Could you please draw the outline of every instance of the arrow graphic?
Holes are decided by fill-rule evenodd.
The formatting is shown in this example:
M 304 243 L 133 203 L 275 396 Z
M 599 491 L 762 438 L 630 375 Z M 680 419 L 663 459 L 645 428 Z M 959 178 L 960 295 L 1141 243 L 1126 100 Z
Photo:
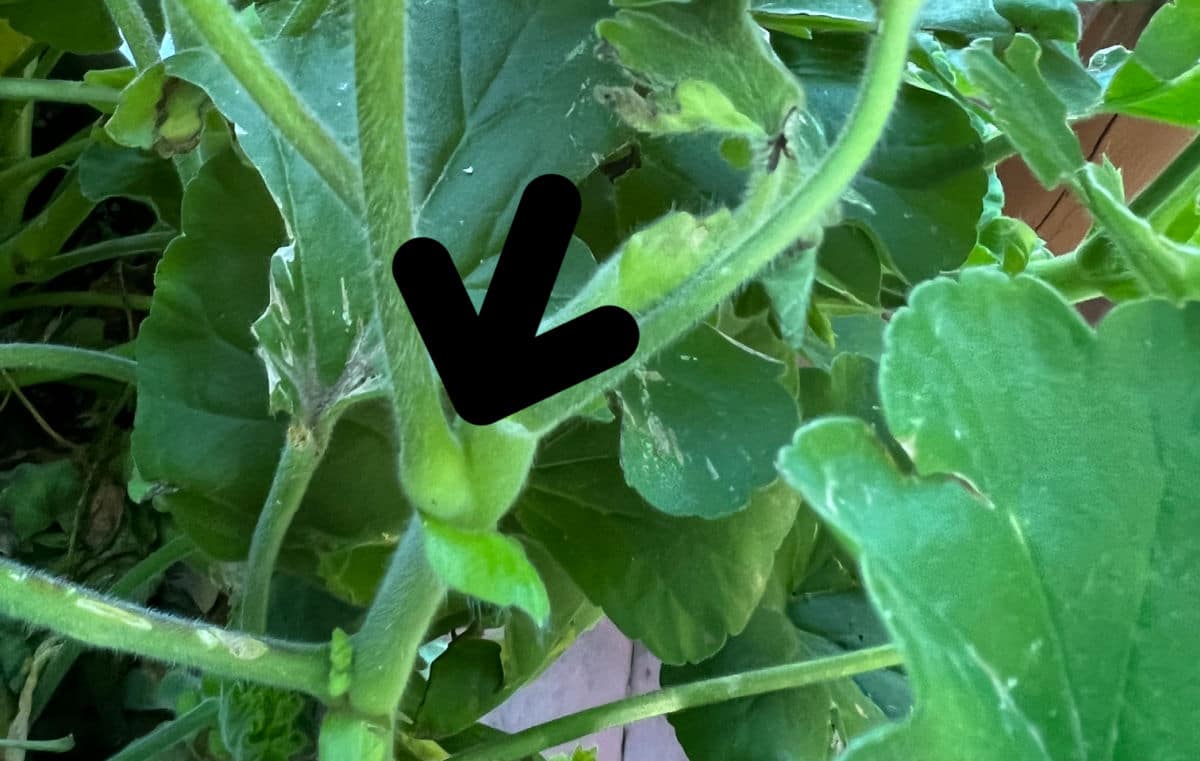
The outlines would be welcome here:
M 432 238 L 414 238 L 400 247 L 393 261 L 393 275 L 456 411 L 465 420 L 478 426 L 493 423 L 622 363 L 635 353 L 639 339 L 638 323 L 628 311 L 615 306 L 602 306 L 541 334 L 537 333 L 580 213 L 581 201 L 573 182 L 558 175 L 540 175 L 525 188 L 481 309 L 477 314 L 448 250 Z

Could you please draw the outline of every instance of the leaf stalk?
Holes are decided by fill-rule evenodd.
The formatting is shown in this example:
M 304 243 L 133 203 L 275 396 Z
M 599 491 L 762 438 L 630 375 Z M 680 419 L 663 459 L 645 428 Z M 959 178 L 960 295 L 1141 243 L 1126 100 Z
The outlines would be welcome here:
M 679 711 L 736 699 L 842 679 L 868 672 L 900 665 L 902 660 L 898 650 L 892 645 L 885 645 L 827 658 L 760 669 L 671 687 L 577 712 L 516 733 L 498 741 L 452 756 L 450 761 L 518 761 L 549 747 L 608 728 Z

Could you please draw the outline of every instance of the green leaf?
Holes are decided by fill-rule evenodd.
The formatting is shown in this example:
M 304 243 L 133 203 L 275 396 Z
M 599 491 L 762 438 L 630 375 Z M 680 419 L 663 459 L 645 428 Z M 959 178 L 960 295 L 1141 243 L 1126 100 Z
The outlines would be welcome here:
M 546 624 L 540 624 L 518 608 L 501 611 L 503 634 L 499 642 L 461 646 L 465 639 L 460 638 L 434 661 L 421 707 L 416 713 L 414 721 L 418 736 L 442 739 L 466 731 L 483 716 L 501 704 L 558 658 L 580 634 L 590 628 L 601 616 L 599 609 L 591 605 L 562 568 L 540 544 L 529 542 L 523 547 L 547 588 L 550 616 Z M 469 703 L 466 711 L 451 706 Z M 440 696 L 432 704 L 429 695 Z
M 756 20 L 766 28 L 806 39 L 810 38 L 812 31 L 871 32 L 877 24 L 876 5 L 869 0 L 753 0 L 752 5 Z M 1005 35 L 1012 33 L 1012 25 L 995 11 L 992 0 L 926 0 L 917 23 L 919 29 L 953 33 L 968 37 Z
M 114 50 L 120 46 L 121 38 L 108 13 L 104 0 L 56 0 L 52 4 L 41 0 L 18 0 L 0 5 L 0 14 L 14 29 L 38 40 L 75 53 L 102 53 Z
M 790 347 L 796 348 L 801 345 L 808 330 L 809 314 L 816 274 L 817 256 L 810 251 L 803 251 L 778 263 L 760 280 L 770 298 L 773 312 L 778 323 L 782 337 Z
M 625 484 L 618 461 L 618 430 L 616 425 L 602 426 L 588 423 L 547 443 L 528 487 L 516 507 L 520 524 L 546 547 L 593 603 L 598 604 L 626 635 L 639 639 L 664 662 L 675 664 L 704 659 L 718 650 L 728 636 L 744 628 L 764 591 L 774 563 L 774 553 L 791 529 L 800 502 L 777 483 L 757 492 L 744 510 L 723 519 L 669 517 L 649 506 Z
M 633 87 L 605 87 L 598 92 L 633 128 L 652 134 L 705 131 L 745 136 L 759 141 L 782 131 L 788 112 L 803 105 L 803 93 L 778 60 L 748 13 L 747 0 L 708 0 L 701 2 L 617 3 L 626 6 L 612 19 L 601 21 L 596 28 L 603 41 L 612 46 L 626 67 L 648 78 L 648 95 Z
M 1076 3 L 1071 0 L 993 0 L 996 10 L 1007 19 L 1019 30 L 1041 39 L 1061 40 L 1072 42 L 1079 40 L 1081 29 L 1081 17 Z
M 69 518 L 78 509 L 84 484 L 76 465 L 69 460 L 59 460 L 45 463 L 23 463 L 10 471 L 0 474 L 0 510 L 18 539 L 24 541 L 49 528 L 60 518 Z
M 201 141 L 210 103 L 203 90 L 188 82 L 166 75 L 165 67 L 159 63 L 140 73 L 121 93 L 121 99 L 104 128 L 108 135 L 121 145 L 146 150 L 153 150 L 163 157 L 185 153 L 195 148 Z
M 719 518 L 743 509 L 753 492 L 775 480 L 771 457 L 789 438 L 799 420 L 795 402 L 779 381 L 786 368 L 781 363 L 736 343 L 705 323 L 669 348 L 622 384 L 621 464 L 627 482 L 652 505 L 669 515 Z
M 1049 85 L 1039 67 L 1042 50 L 1037 41 L 1026 34 L 1017 34 L 1004 54 L 1004 63 L 991 53 L 989 41 L 980 41 L 963 52 L 966 65 L 973 82 L 985 93 L 991 104 L 995 121 L 1015 147 L 1020 151 L 1028 166 L 1041 183 L 1048 188 L 1053 188 L 1073 175 L 1085 162 L 1078 139 L 1067 123 L 1067 106 Z
M 225 748 L 235 761 L 289 761 L 311 744 L 304 726 L 305 697 L 277 689 L 239 683 L 223 685 L 219 717 L 220 736 Z
M 499 253 L 522 188 L 535 177 L 551 171 L 580 181 L 594 169 L 600 158 L 616 151 L 627 135 L 592 93 L 591 87 L 619 77 L 617 67 L 596 57 L 594 25 L 611 12 L 606 0 L 578 0 L 567 4 L 553 0 L 510 0 L 499 3 L 410 3 L 408 24 L 412 30 L 407 50 L 407 120 L 421 129 L 410 131 L 409 184 L 418 233 L 435 237 L 453 254 L 461 272 L 470 272 L 481 260 Z M 555 125 L 536 129 L 530 125 Z
M 855 745 L 848 759 L 909 757 L 993 759 L 1038 758 L 1187 759 L 1200 739 L 1184 708 L 1197 699 L 1195 679 L 1178 665 L 1194 657 L 1191 633 L 1200 621 L 1186 601 L 1196 594 L 1195 558 L 1186 538 L 1195 534 L 1196 461 L 1200 454 L 1200 390 L 1192 381 L 1200 372 L 1200 304 L 1181 309 L 1160 301 L 1133 302 L 1114 309 L 1094 333 L 1050 288 L 1030 278 L 968 270 L 959 283 L 936 281 L 914 292 L 910 308 L 894 317 L 882 371 L 882 394 L 888 422 L 918 468 L 919 478 L 901 475 L 866 427 L 858 421 L 831 419 L 805 427 L 780 457 L 780 469 L 859 555 L 865 580 L 889 628 L 903 650 L 918 700 L 912 720 Z
M 892 270 L 913 284 L 963 264 L 976 242 L 976 225 L 987 189 L 987 174 L 983 168 L 982 143 L 966 112 L 951 99 L 907 84 L 902 89 L 887 129 L 873 156 L 852 186 L 859 199 L 848 198 L 843 210 L 850 223 L 863 229 L 878 248 L 879 254 Z M 840 131 L 855 99 L 866 58 L 866 37 L 856 35 L 826 35 L 811 41 L 783 38 L 776 40 L 776 49 L 809 94 L 809 108 L 829 136 Z M 842 282 L 871 276 L 871 266 L 847 267 L 850 273 L 837 279 Z M 868 286 L 848 285 L 848 290 L 867 303 L 878 303 Z M 829 240 L 826 245 L 839 245 L 839 240 Z
M 284 229 L 272 200 L 255 172 L 228 151 L 209 161 L 188 186 L 183 205 L 182 235 L 170 244 L 156 273 L 156 293 L 149 317 L 142 324 L 137 346 L 139 401 L 132 440 L 133 455 L 143 480 L 162 483 L 168 493 L 157 498 L 206 551 L 224 560 L 243 557 L 268 489 L 283 440 L 285 423 L 270 416 L 266 375 L 249 328 L 266 303 L 270 256 L 284 240 Z M 397 531 L 409 512 L 395 478 L 394 444 L 376 409 L 369 407 L 342 420 L 296 520 L 299 532 L 291 542 L 293 565 L 312 565 L 314 555 Z M 236 204 L 229 196 L 236 189 Z
M 782 761 L 815 761 L 834 758 L 836 748 L 850 737 L 839 736 L 835 746 L 834 717 L 841 715 L 867 720 L 848 724 L 854 729 L 851 737 L 884 720 L 884 714 L 848 679 L 837 682 L 765 694 L 671 714 L 669 720 L 690 761 L 755 761 L 766 758 Z M 680 667 L 663 666 L 661 681 L 666 686 L 735 674 L 754 669 L 809 660 L 837 649 L 826 646 L 817 651 L 818 639 L 800 631 L 779 611 L 763 608 L 758 610 L 743 632 L 731 639 L 717 655 L 699 664 Z
M 517 539 L 492 531 L 463 531 L 429 518 L 424 521 L 426 541 L 426 555 L 435 572 L 452 588 L 498 606 L 515 606 L 525 611 L 540 624 L 545 623 L 550 611 L 550 603 L 545 586 Z
M 85 198 L 95 204 L 115 196 L 131 198 L 149 204 L 162 222 L 175 229 L 180 227 L 180 210 L 182 202 L 182 189 L 179 175 L 171 165 L 148 153 L 111 144 L 105 138 L 99 138 L 88 147 L 77 161 L 80 189 Z
M 500 659 L 501 645 L 491 640 L 464 636 L 456 640 L 431 664 L 428 684 L 419 710 L 414 718 L 414 730 L 419 736 L 435 738 L 458 733 L 471 725 L 494 705 L 493 700 L 504 684 L 504 674 Z
M 1105 107 L 1119 112 L 1196 128 L 1200 127 L 1200 33 L 1200 3 L 1196 0 L 1178 0 L 1163 5 L 1142 34 L 1132 55 L 1123 62 L 1110 81 L 1104 95 Z

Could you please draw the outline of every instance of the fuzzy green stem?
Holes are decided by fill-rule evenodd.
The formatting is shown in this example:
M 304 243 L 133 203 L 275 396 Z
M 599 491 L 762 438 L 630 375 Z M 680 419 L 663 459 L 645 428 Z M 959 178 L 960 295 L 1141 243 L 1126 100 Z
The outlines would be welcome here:
M 114 88 L 76 81 L 47 79 L 0 78 L 0 100 L 25 101 L 42 101 L 83 104 L 98 106 L 115 106 L 119 101 L 120 91 Z
M 129 46 L 138 70 L 143 71 L 159 62 L 159 46 L 154 31 L 137 0 L 105 0 L 109 14 Z
M 243 586 L 243 596 L 238 608 L 237 625 L 244 631 L 256 633 L 266 630 L 271 580 L 285 537 L 323 455 L 328 442 L 328 435 L 325 431 L 332 428 L 332 424 L 319 426 L 320 432 L 307 430 L 294 421 L 289 430 L 266 502 L 257 522 L 246 565 Z
M 23 272 L 36 262 L 50 258 L 60 251 L 63 246 L 92 212 L 96 204 L 83 193 L 77 168 L 73 168 L 67 173 L 51 202 L 9 238 L 0 243 L 0 293 L 5 293 L 15 284 L 23 281 Z
M 1172 160 L 1170 164 L 1129 203 L 1130 210 L 1135 214 L 1144 218 L 1159 232 L 1170 232 L 1165 228 L 1185 209 L 1195 204 L 1200 191 L 1200 138 L 1196 138 Z M 1075 252 L 1081 261 L 1094 268 L 1117 255 L 1111 242 L 1094 227 Z
M 19 277 L 20 282 L 29 283 L 43 283 L 75 269 L 95 263 L 136 255 L 161 252 L 178 234 L 171 231 L 160 231 L 143 233 L 104 241 L 82 247 L 41 260 L 27 264 Z
M 406 0 L 356 0 L 353 4 L 356 43 L 355 68 L 357 92 L 359 141 L 363 156 L 363 182 L 369 223 L 376 252 L 387 258 L 387 269 L 390 273 L 390 257 L 413 233 L 413 213 L 410 200 L 406 108 Z
M 0 559 L 0 614 L 96 648 L 115 650 L 165 662 L 182 664 L 224 679 L 247 681 L 309 694 L 322 700 L 328 700 L 328 647 L 294 644 L 179 619 L 112 598 L 9 561 Z
M 132 567 L 108 589 L 109 594 L 142 604 L 152 592 L 151 585 L 161 577 L 169 567 L 199 551 L 194 542 L 186 536 L 180 536 L 167 542 Z M 84 649 L 78 642 L 69 641 L 64 643 L 42 669 L 34 693 L 31 711 L 31 722 L 36 721 L 65 676 Z
M 278 130 L 281 135 L 322 177 L 348 208 L 358 211 L 363 207 L 361 182 L 355 163 L 326 127 L 299 97 L 247 31 L 239 24 L 232 6 L 225 0 L 174 0 L 193 24 L 202 38 Z
M 219 699 L 208 699 L 185 713 L 168 722 L 163 723 L 148 734 L 131 743 L 109 759 L 109 761 L 151 761 L 162 758 L 164 753 L 199 732 L 216 724 L 219 711 Z
M 895 646 L 886 645 L 822 659 L 772 667 L 666 688 L 658 691 L 628 698 L 568 715 L 514 734 L 493 743 L 455 755 L 450 761 L 517 761 L 544 749 L 597 731 L 683 710 L 756 695 L 806 686 L 851 677 L 859 674 L 900 665 L 902 660 Z
M 136 383 L 136 362 L 110 353 L 61 345 L 14 343 L 0 344 L 0 370 L 32 368 L 75 374 L 98 376 L 130 384 Z
M 413 516 L 392 556 L 389 568 L 360 630 L 352 639 L 354 654 L 349 704 L 360 714 L 370 717 L 385 717 L 390 722 L 415 664 L 418 649 L 445 594 L 445 586 L 430 566 L 425 555 L 424 532 L 420 518 Z
M 83 135 L 67 142 L 50 151 L 17 163 L 0 172 L 0 188 L 11 188 L 21 183 L 38 180 L 51 170 L 69 163 L 79 157 L 92 142 L 90 136 Z
M 87 307 L 122 309 L 145 312 L 150 309 L 152 297 L 141 294 L 122 294 L 82 291 L 80 292 L 56 292 L 25 294 L 0 300 L 0 313 L 36 308 Z
M 983 164 L 987 167 L 992 167 L 1019 153 L 1006 135 L 1001 134 L 991 138 L 983 143 Z
M 0 748 L 9 749 L 18 749 L 35 752 L 60 753 L 69 752 L 75 748 L 75 742 L 72 734 L 52 740 L 24 740 L 0 739 Z
M 1103 295 L 1101 284 L 1094 279 L 1091 272 L 1080 264 L 1078 256 L 1074 252 L 1048 259 L 1030 262 L 1025 271 L 1029 274 L 1033 275 L 1055 288 L 1064 298 L 1073 303 L 1089 300 Z
M 770 211 L 749 225 L 728 252 L 699 270 L 672 293 L 663 295 L 639 321 L 641 339 L 637 354 L 629 361 L 517 414 L 516 420 L 532 431 L 544 433 L 580 410 L 600 392 L 615 385 L 634 368 L 668 346 L 817 224 L 826 210 L 836 203 L 870 156 L 885 127 L 895 103 L 905 69 L 911 32 L 922 0 L 888 0 L 883 4 L 880 36 L 874 44 L 857 101 L 846 128 L 807 182 L 801 184 Z
M 13 385 L 22 388 L 41 384 L 66 381 L 76 381 L 85 386 L 96 386 L 95 381 L 89 378 L 89 373 L 81 373 L 62 367 L 26 367 L 22 369 L 14 369 L 9 374 L 9 379 Z M 128 342 L 108 347 L 103 353 L 110 357 L 127 360 L 133 363 L 134 353 L 134 342 Z
M 296 36 L 304 34 L 312 27 L 328 7 L 330 0 L 299 0 L 282 26 L 281 34 L 287 36 Z

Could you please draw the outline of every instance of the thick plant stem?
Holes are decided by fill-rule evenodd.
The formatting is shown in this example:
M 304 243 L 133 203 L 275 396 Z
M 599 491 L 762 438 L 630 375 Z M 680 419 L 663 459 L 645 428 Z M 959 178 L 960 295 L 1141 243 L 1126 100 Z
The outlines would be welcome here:
M 439 382 L 418 332 L 395 287 L 391 264 L 397 248 L 414 234 L 413 208 L 409 190 L 408 145 L 405 87 L 406 3 L 402 0 L 354 0 L 354 15 L 359 144 L 363 159 L 363 183 L 373 256 L 376 262 L 377 306 L 385 328 L 382 337 L 386 350 L 392 405 L 401 446 L 398 471 L 407 496 L 420 511 L 473 510 L 470 488 L 474 484 L 462 442 L 444 413 Z
M 194 542 L 186 536 L 180 536 L 169 541 L 132 567 L 108 589 L 108 594 L 142 604 L 149 596 L 152 590 L 151 584 L 158 580 L 170 566 L 187 558 L 198 551 Z M 31 712 L 31 722 L 37 719 L 71 667 L 85 649 L 78 643 L 71 641 L 64 643 L 43 667 L 34 691 Z
M 355 52 L 359 139 L 364 159 L 363 184 L 373 243 L 377 253 L 385 257 L 390 272 L 390 257 L 400 245 L 413 235 L 413 214 L 409 188 L 408 143 L 406 112 L 406 0 L 356 0 L 353 4 L 356 47 Z
M 320 174 L 348 208 L 356 211 L 363 209 L 361 180 L 354 162 L 321 121 L 296 94 L 248 32 L 238 23 L 235 12 L 227 0 L 176 0 L 207 44 L 280 132 L 281 136 Z
M 1115 288 L 1127 290 L 1137 287 L 1133 276 L 1119 272 L 1102 271 L 1090 269 L 1080 263 L 1079 252 L 1073 252 L 1049 259 L 1041 259 L 1029 263 L 1025 271 L 1053 287 L 1065 299 L 1075 304 L 1102 296 Z
M 750 224 L 718 259 L 704 265 L 672 293 L 663 293 L 640 318 L 641 340 L 637 354 L 631 360 L 519 413 L 515 419 L 533 432 L 544 433 L 580 410 L 602 391 L 615 385 L 639 364 L 668 346 L 816 225 L 827 210 L 837 202 L 871 154 L 888 121 L 900 87 L 907 60 L 911 31 L 922 3 L 918 0 L 887 0 L 883 3 L 880 35 L 872 49 L 860 93 L 845 130 L 812 175 L 767 212 Z M 613 294 L 605 294 L 607 303 L 618 301 Z M 616 256 L 605 265 L 620 265 Z
M 423 525 L 415 514 L 392 556 L 389 568 L 360 630 L 352 639 L 354 655 L 349 696 L 352 709 L 365 716 L 390 718 L 394 713 L 415 664 L 418 649 L 445 594 L 445 586 L 430 566 L 425 554 Z
M 159 61 L 159 46 L 153 30 L 137 0 L 104 0 L 111 17 L 129 46 L 138 70 L 145 70 Z
M 0 100 L 29 101 L 43 101 L 104 106 L 114 106 L 119 102 L 120 91 L 113 88 L 76 81 L 47 79 L 0 78 Z
M 84 375 L 93 375 L 131 384 L 136 382 L 136 361 L 109 353 L 73 347 L 42 344 L 8 343 L 0 345 L 0 369 L 34 369 Z
M 549 747 L 601 730 L 687 709 L 777 691 L 791 689 L 844 678 L 902 664 L 900 654 L 894 646 L 886 645 L 828 658 L 772 667 L 671 687 L 578 712 L 519 732 L 493 743 L 455 755 L 450 761 L 518 761 Z
M 328 434 L 324 432 L 333 424 L 319 426 L 319 431 L 308 430 L 301 423 L 293 422 L 288 431 L 283 449 L 265 505 L 256 525 L 245 570 L 242 599 L 239 605 L 236 622 L 243 631 L 258 633 L 266 629 L 271 579 L 286 535 L 327 446 Z
M 167 616 L 52 577 L 7 560 L 0 560 L 0 614 L 97 648 L 109 649 L 201 669 L 216 677 L 248 681 L 306 693 L 323 700 L 328 700 L 328 647 L 301 646 Z
M 219 710 L 219 699 L 207 699 L 187 712 L 170 721 L 160 725 L 148 734 L 131 743 L 116 754 L 107 761 L 151 761 L 162 758 L 162 754 L 199 732 L 216 724 Z

